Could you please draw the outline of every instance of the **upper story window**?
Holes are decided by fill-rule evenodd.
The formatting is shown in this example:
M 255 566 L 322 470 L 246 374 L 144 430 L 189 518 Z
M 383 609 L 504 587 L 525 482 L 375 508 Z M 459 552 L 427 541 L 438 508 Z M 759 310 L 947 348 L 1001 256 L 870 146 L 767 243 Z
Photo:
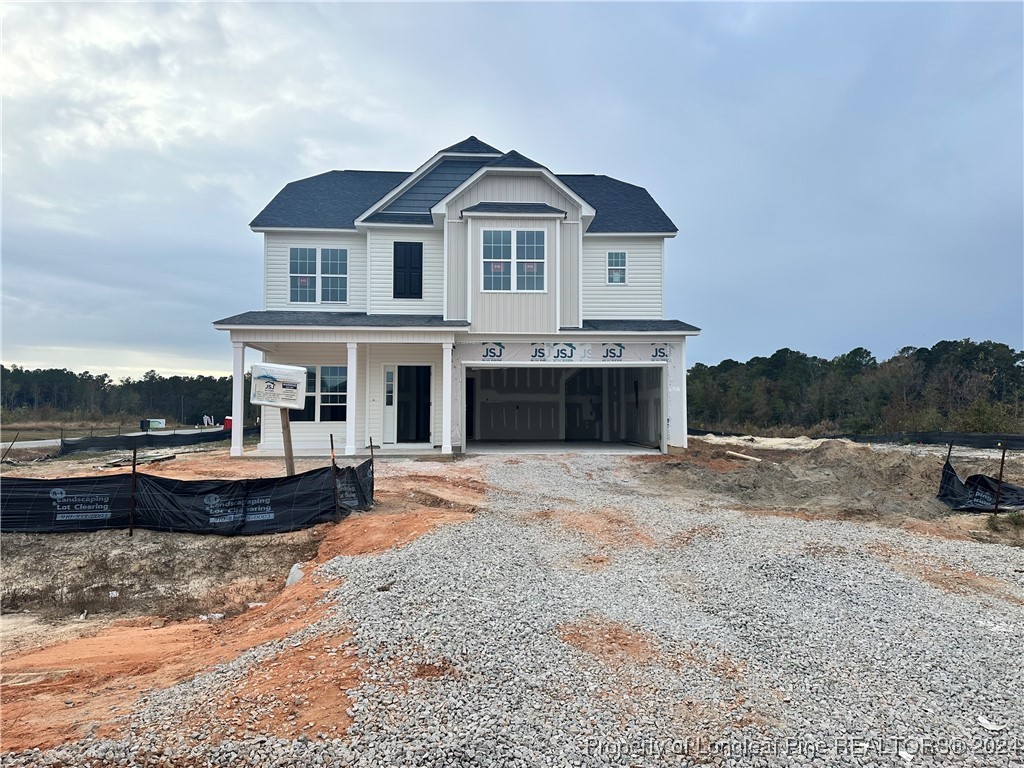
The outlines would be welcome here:
M 423 263 L 423 242 L 394 242 L 393 247 L 393 299 L 422 299 Z
M 607 252 L 607 284 L 626 284 L 626 274 L 627 256 L 626 252 Z
M 545 230 L 483 230 L 482 265 L 483 291 L 545 292 Z M 513 264 L 516 278 L 513 282 Z M 513 241 L 515 246 L 513 255 Z
M 348 266 L 347 249 L 326 248 L 292 247 L 289 252 L 289 300 L 294 303 L 347 303 L 347 278 Z
M 347 366 L 307 366 L 305 406 L 303 410 L 293 410 L 289 415 L 291 421 L 308 421 L 312 422 L 345 421 L 347 409 Z

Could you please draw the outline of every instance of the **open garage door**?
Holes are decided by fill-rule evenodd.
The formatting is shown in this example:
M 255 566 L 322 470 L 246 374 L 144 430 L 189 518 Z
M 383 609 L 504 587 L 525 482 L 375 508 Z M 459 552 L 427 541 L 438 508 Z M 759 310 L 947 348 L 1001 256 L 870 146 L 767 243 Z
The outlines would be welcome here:
M 663 367 L 483 367 L 467 369 L 465 426 L 470 441 L 561 441 L 626 442 L 657 447 L 661 445 L 664 426 Z

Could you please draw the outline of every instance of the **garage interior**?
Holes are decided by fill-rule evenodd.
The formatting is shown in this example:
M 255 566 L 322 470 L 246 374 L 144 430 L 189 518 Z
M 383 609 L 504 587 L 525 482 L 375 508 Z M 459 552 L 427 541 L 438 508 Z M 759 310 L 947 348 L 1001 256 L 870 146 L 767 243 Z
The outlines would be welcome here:
M 466 369 L 465 428 L 469 441 L 537 441 L 626 443 L 657 447 L 661 445 L 664 425 L 663 406 L 664 368 L 660 366 L 616 367 L 530 367 L 483 367 Z

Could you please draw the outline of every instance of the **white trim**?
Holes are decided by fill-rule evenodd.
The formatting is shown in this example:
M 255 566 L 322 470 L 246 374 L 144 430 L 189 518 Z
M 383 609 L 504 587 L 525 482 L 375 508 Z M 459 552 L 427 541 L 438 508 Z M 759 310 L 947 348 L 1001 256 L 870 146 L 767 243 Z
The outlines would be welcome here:
M 287 298 L 287 305 L 298 310 L 309 311 L 313 308 L 326 307 L 328 311 L 336 307 L 349 307 L 351 294 L 349 289 L 351 284 L 350 273 L 349 247 L 323 246 L 324 245 L 288 245 L 288 281 L 286 286 Z M 291 256 L 290 251 L 297 248 L 312 249 L 316 252 L 316 271 L 313 275 L 291 274 Z M 314 290 L 315 300 L 310 302 L 294 301 L 291 296 L 291 279 L 294 275 L 295 277 L 310 276 L 316 278 L 316 286 Z M 344 275 L 324 275 L 322 268 L 322 252 L 324 250 L 345 251 L 346 271 Z M 346 301 L 322 301 L 322 278 L 326 277 L 344 277 L 346 281 L 345 293 Z M 266 281 L 265 279 L 264 294 L 266 290 Z M 294 311 L 290 309 L 284 311 Z
M 561 326 L 562 322 L 561 307 L 561 284 L 562 280 L 561 269 L 562 264 L 561 257 L 561 222 L 555 222 L 555 267 L 554 271 L 556 276 L 555 296 L 556 310 L 556 329 Z
M 587 232 L 586 237 L 590 238 L 647 237 L 674 238 L 679 233 L 673 232 L 604 232 L 597 233 Z
M 661 311 L 659 316 L 663 319 L 665 318 L 665 271 L 666 259 L 665 240 L 662 240 L 660 244 L 661 258 L 661 266 L 660 283 L 662 287 L 659 298 L 660 298 Z
M 453 344 L 445 341 L 442 345 L 442 423 L 441 450 L 442 454 L 452 454 L 452 442 L 451 438 L 452 424 L 452 356 Z
M 606 286 L 629 286 L 629 265 L 630 259 L 628 250 L 609 250 L 605 252 L 605 264 Z M 608 264 L 608 256 L 620 253 L 624 256 L 624 264 L 620 267 L 613 267 Z M 623 282 L 613 282 L 609 280 L 610 269 L 622 269 L 624 273 L 624 278 Z M 663 318 L 663 307 L 661 314 Z
M 243 456 L 244 402 L 244 372 L 245 342 L 232 341 L 233 353 L 232 382 L 232 429 L 230 437 L 230 456 L 235 457 Z
M 472 241 L 472 219 L 466 219 L 465 222 L 467 228 L 466 237 L 467 252 L 466 290 L 467 294 L 466 301 L 466 321 L 472 324 L 472 301 L 473 295 L 472 282 L 472 272 L 475 261 L 473 256 Z
M 547 169 L 542 167 L 526 168 L 510 168 L 489 166 L 485 165 L 431 208 L 430 213 L 434 215 L 445 215 L 448 204 L 464 191 L 476 183 L 480 178 L 489 173 L 526 174 L 543 176 L 566 196 L 580 206 L 582 217 L 588 216 L 592 217 L 597 214 L 594 208 Z
M 530 227 L 512 227 L 508 228 L 480 228 L 480 261 L 481 266 L 480 279 L 480 292 L 484 294 L 507 294 L 512 293 L 539 294 L 545 294 L 549 293 L 550 277 L 547 268 L 549 263 L 548 256 L 547 229 Z M 517 289 L 517 271 L 516 266 L 519 262 L 516 257 L 516 235 L 520 232 L 543 232 L 545 236 L 543 265 L 545 271 L 544 290 Z M 484 232 L 507 231 L 511 233 L 510 278 L 510 290 L 488 289 L 483 288 L 484 277 L 483 262 L 483 238 Z M 523 259 L 524 263 L 538 263 L 537 259 Z M 560 318 L 557 319 L 560 324 Z
M 306 325 L 224 325 L 214 323 L 215 330 L 242 331 L 256 330 L 319 331 L 329 330 L 334 331 L 357 331 L 364 332 L 368 331 L 385 332 L 432 332 L 451 333 L 461 331 L 468 331 L 469 326 L 451 327 L 419 326 L 345 326 L 323 325 L 316 326 Z
M 448 296 L 449 270 L 448 237 L 448 221 L 442 223 L 443 228 L 442 237 L 443 260 L 442 301 L 442 319 L 449 320 Z
M 346 437 L 345 454 L 350 456 L 356 454 L 356 423 L 355 400 L 358 394 L 357 378 L 358 373 L 357 354 L 357 343 L 350 341 L 347 345 L 346 388 Z M 320 385 L 318 380 L 318 391 Z M 319 412 L 317 416 L 319 422 Z
M 463 211 L 459 213 L 461 218 L 472 217 L 495 218 L 557 218 L 566 219 L 568 214 L 564 212 L 555 213 L 551 212 L 536 213 L 532 212 L 520 212 L 516 213 L 506 212 L 481 212 L 477 211 L 471 212 Z
M 419 224 L 397 223 L 369 222 L 361 222 L 358 224 L 359 230 L 371 228 L 385 228 L 389 229 L 394 228 L 435 229 L 437 229 L 437 224 Z
M 250 227 L 250 230 L 256 233 L 292 233 L 315 234 L 335 234 L 339 233 L 352 234 L 359 234 L 358 229 L 338 228 L 310 228 L 288 227 Z

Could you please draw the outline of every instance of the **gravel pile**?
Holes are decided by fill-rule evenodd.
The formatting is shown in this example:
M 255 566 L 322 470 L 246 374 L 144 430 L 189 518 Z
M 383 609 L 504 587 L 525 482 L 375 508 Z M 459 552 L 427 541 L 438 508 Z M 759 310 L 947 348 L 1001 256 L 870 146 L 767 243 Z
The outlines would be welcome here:
M 3 756 L 3 765 L 211 765 L 505 766 L 696 765 L 757 766 L 1024 766 L 1024 550 L 926 537 L 849 523 L 755 516 L 645 493 L 643 474 L 629 457 L 587 456 L 488 460 L 489 506 L 468 523 L 445 527 L 377 557 L 337 557 L 323 568 L 345 581 L 330 597 L 338 604 L 328 617 L 285 642 L 262 646 L 208 674 L 148 697 L 133 716 L 131 734 L 120 741 L 96 740 L 45 752 Z M 359 656 L 363 682 L 351 692 L 353 725 L 347 738 L 288 741 L 270 738 L 192 746 L 203 734 L 176 731 L 181 713 L 222 697 L 250 666 L 267 660 L 288 643 L 313 642 L 318 634 L 352 628 L 350 651 Z

